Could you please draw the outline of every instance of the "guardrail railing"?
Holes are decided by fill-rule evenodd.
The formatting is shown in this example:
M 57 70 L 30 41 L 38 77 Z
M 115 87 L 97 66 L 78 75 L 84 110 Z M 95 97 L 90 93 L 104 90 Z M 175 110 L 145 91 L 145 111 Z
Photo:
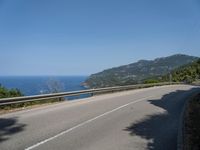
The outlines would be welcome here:
M 56 98 L 60 98 L 72 96 L 76 96 L 86 94 L 91 94 L 112 92 L 119 91 L 129 90 L 134 89 L 150 87 L 154 86 L 158 86 L 174 84 L 178 84 L 180 83 L 168 82 L 164 82 L 166 83 L 162 83 L 146 84 L 140 84 L 134 85 L 122 86 L 110 87 L 106 88 L 92 89 L 78 91 L 66 92 L 59 93 L 47 94 L 40 95 L 28 96 L 18 97 L 8 98 L 4 98 L 0 99 L 0 106 L 4 105 L 15 104 L 28 102 L 39 101 Z

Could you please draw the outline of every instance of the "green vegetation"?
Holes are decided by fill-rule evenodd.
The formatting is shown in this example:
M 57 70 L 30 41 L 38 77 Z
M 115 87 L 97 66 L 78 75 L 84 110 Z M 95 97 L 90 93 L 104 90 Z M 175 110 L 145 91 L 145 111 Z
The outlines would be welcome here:
M 20 91 L 19 89 L 10 89 L 10 90 L 6 88 L 0 84 L 0 98 L 5 98 L 16 97 L 23 96 L 23 95 Z
M 191 63 L 199 59 L 196 57 L 179 54 L 175 55 L 173 55 L 168 57 L 158 58 L 154 60 L 141 60 L 135 63 L 114 68 L 102 71 L 102 72 L 95 74 L 92 75 L 85 81 L 85 85 L 90 87 L 91 88 L 95 88 L 106 87 L 122 85 L 128 85 L 140 83 L 155 83 L 165 81 L 169 81 L 169 78 L 163 76 L 180 67 L 189 63 Z M 175 78 L 174 77 L 174 81 L 181 81 L 179 80 L 175 80 Z M 187 77 L 188 80 L 190 80 L 190 77 Z
M 172 77 L 172 81 L 176 82 L 180 82 L 191 83 L 195 81 L 198 81 L 200 78 L 200 59 L 192 63 L 186 65 L 174 70 L 174 71 L 171 72 Z M 169 74 L 165 76 L 164 75 L 163 80 L 169 81 Z
M 143 82 L 146 84 L 155 83 L 159 83 L 159 80 L 153 79 L 148 79 Z
M 52 103 L 57 102 L 64 101 L 64 98 L 55 98 L 53 99 L 42 100 L 40 101 L 41 100 L 31 102 L 27 102 L 15 104 L 12 104 L 0 106 L 0 109 L 3 110 L 8 110 L 18 108 L 30 106 L 34 105 L 38 105 L 48 103 Z M 19 89 L 8 89 L 1 85 L 0 86 L 0 98 L 5 98 L 18 97 L 23 96 L 23 95 Z

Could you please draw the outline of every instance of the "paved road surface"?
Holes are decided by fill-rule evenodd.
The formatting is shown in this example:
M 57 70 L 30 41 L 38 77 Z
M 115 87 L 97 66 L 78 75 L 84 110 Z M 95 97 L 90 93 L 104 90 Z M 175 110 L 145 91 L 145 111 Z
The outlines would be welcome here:
M 104 95 L 88 98 L 83 100 L 79 100 L 71 102 L 65 102 L 48 106 L 21 111 L 0 116 L 0 150 L 54 150 L 141 150 L 145 149 L 156 150 L 175 150 L 177 143 L 177 137 L 180 115 L 185 101 L 194 91 L 199 90 L 195 87 L 186 85 L 175 85 L 171 86 L 166 86 L 149 88 Z

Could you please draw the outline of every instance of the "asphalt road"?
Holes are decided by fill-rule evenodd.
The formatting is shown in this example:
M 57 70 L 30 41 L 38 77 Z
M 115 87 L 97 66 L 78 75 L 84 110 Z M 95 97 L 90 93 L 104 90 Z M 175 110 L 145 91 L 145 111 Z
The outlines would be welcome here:
M 103 95 L 93 97 L 82 100 L 61 103 L 12 113 L 3 115 L 0 116 L 0 150 L 54 150 L 141 150 L 145 149 L 156 150 L 175 150 L 177 146 L 177 139 L 180 116 L 185 102 L 191 94 L 199 89 L 196 87 L 185 85 L 173 85 L 171 86 L 166 86 L 149 88 L 123 92 Z

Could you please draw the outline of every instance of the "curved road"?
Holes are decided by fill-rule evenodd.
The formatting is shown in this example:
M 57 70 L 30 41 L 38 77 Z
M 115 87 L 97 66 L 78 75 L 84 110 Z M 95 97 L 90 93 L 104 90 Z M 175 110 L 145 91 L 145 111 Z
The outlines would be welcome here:
M 81 100 L 66 102 L 30 109 L 3 115 L 0 116 L 0 150 L 74 150 L 141 150 L 145 149 L 156 150 L 175 150 L 177 146 L 177 142 L 178 128 L 180 120 L 180 115 L 185 102 L 193 92 L 200 90 L 196 87 L 185 85 L 174 85 L 172 86 L 166 86 L 149 88 L 122 92 L 97 96 Z

